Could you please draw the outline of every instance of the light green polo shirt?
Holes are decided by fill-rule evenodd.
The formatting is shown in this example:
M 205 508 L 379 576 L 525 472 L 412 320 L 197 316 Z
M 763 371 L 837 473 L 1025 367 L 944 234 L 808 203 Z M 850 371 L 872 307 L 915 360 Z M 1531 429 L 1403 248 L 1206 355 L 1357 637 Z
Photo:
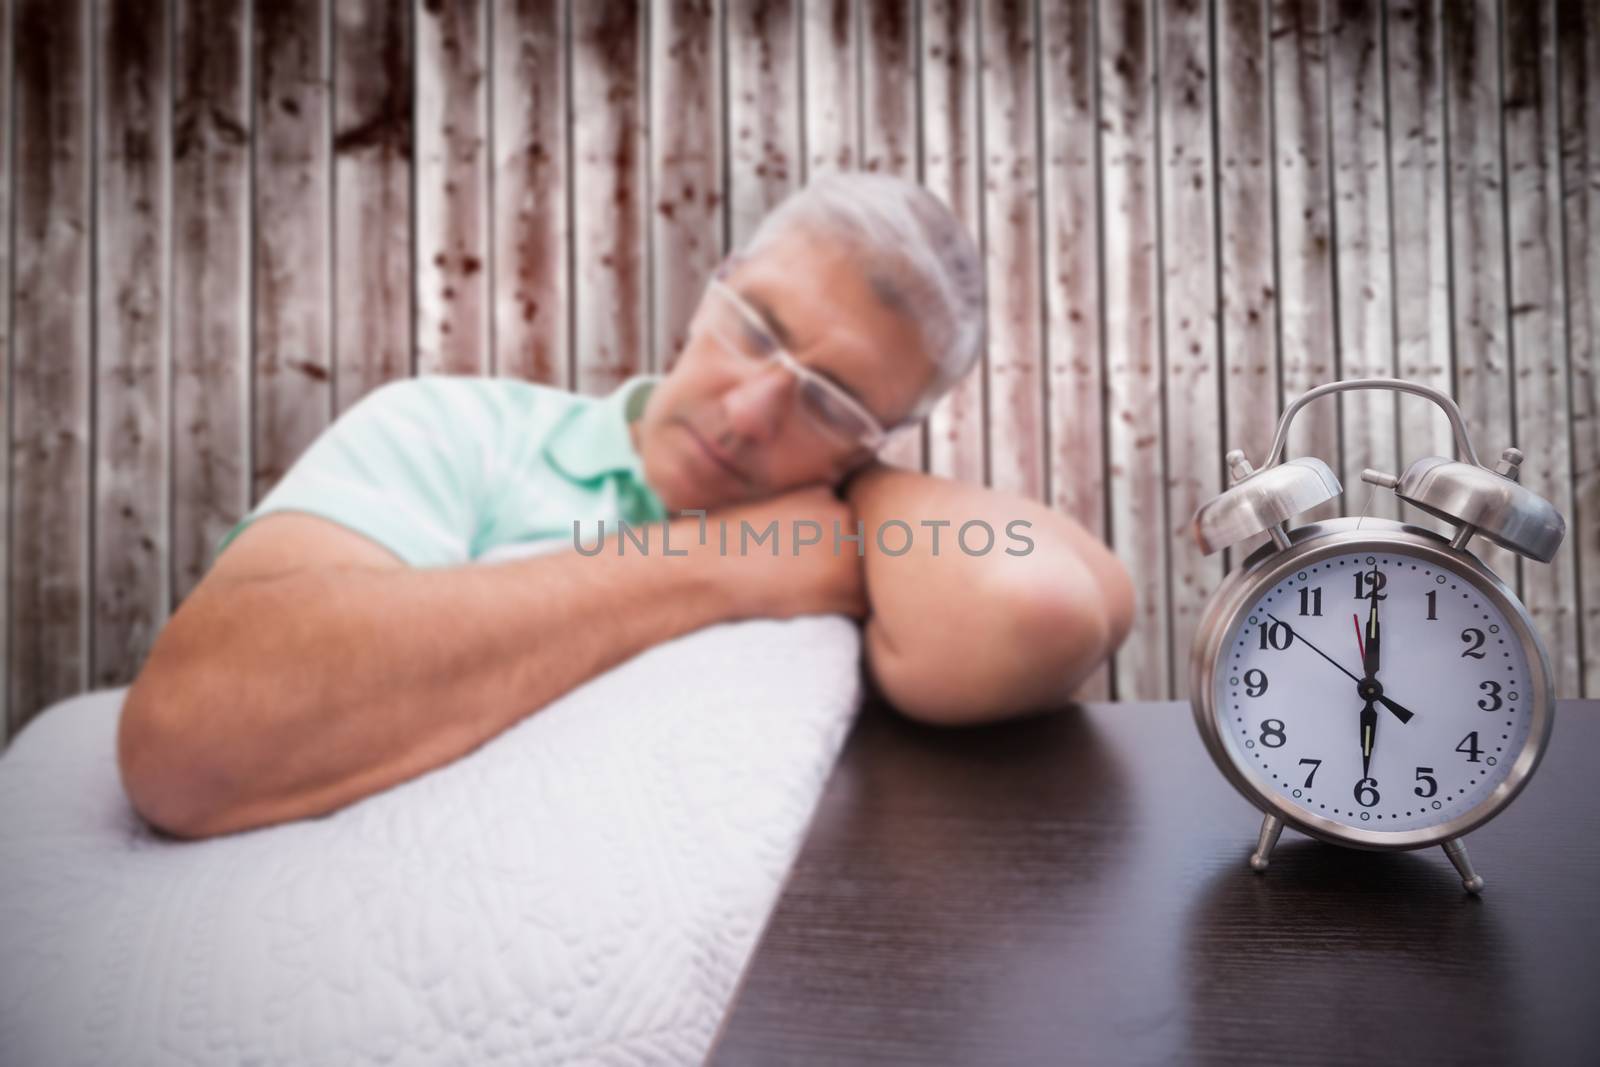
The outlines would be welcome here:
M 584 546 L 593 546 L 599 519 L 640 524 L 665 518 L 663 502 L 645 482 L 643 467 L 628 430 L 661 375 L 634 375 L 603 396 L 585 396 L 517 379 L 433 374 L 386 383 L 363 397 L 313 441 L 272 490 L 218 542 L 213 559 L 249 524 L 269 512 L 302 511 L 329 519 L 384 545 L 412 566 L 446 566 L 471 562 L 494 548 L 559 538 L 572 545 L 574 519 L 580 523 Z

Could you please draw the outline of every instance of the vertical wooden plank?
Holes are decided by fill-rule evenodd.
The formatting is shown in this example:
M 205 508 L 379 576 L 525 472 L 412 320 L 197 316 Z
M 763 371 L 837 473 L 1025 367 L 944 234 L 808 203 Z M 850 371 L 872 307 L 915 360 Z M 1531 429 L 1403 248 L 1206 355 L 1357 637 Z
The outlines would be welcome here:
M 802 58 L 799 45 L 800 19 L 795 0 L 768 0 L 750 3 L 728 3 L 725 31 L 728 88 L 725 103 L 729 133 L 729 207 L 727 248 L 739 248 L 752 235 L 762 216 L 802 183 L 805 163 L 801 141 L 803 117 L 798 91 Z
M 11 311 L 12 306 L 14 146 L 14 82 L 15 0 L 6 0 L 0 7 L 0 558 L 9 564 L 11 547 L 11 506 L 12 430 L 10 413 L 12 406 L 12 368 L 14 353 Z M 8 583 L 4 595 L 0 595 L 0 662 L 10 672 L 12 610 Z M 13 733 L 11 713 L 11 684 L 0 685 L 0 752 L 8 745 Z
M 1446 187 L 1440 27 L 1436 0 L 1394 0 L 1387 12 L 1388 69 L 1392 203 L 1393 301 L 1397 370 L 1401 377 L 1451 393 L 1454 389 L 1451 350 L 1449 221 Z M 1430 455 L 1454 456 L 1454 442 L 1446 418 L 1428 401 L 1408 397 L 1399 399 L 1399 465 Z M 1441 531 L 1449 528 L 1441 521 L 1409 507 L 1401 512 L 1405 521 Z
M 495 0 L 493 11 L 493 191 L 495 366 L 498 374 L 570 389 L 570 287 L 568 275 L 568 164 L 566 150 L 567 78 L 566 5 L 559 0 Z
M 1565 257 L 1565 315 L 1571 374 L 1571 414 L 1574 498 L 1567 539 L 1561 551 L 1574 556 L 1579 575 L 1581 695 L 1592 698 L 1600 691 L 1600 246 L 1592 239 L 1600 222 L 1600 30 L 1588 0 L 1556 0 L 1563 242 Z
M 1100 326 L 1099 200 L 1097 190 L 1095 40 L 1092 4 L 1048 4 L 1041 13 L 1042 97 L 1047 103 L 1043 115 L 1043 213 L 1048 356 L 1047 413 L 1051 451 L 1049 492 L 1053 505 L 1100 538 L 1106 537 L 1104 386 Z M 1110 694 L 1110 664 L 1104 664 L 1079 688 L 1079 700 L 1106 700 Z
M 860 84 L 862 119 L 862 170 L 881 172 L 918 181 L 919 146 L 917 114 L 917 88 L 916 13 L 912 0 L 863 0 L 863 76 Z M 886 444 L 879 455 L 886 463 L 915 470 L 925 470 L 927 461 L 921 426 L 900 431 Z
M 481 374 L 490 372 L 487 264 L 489 246 L 486 228 L 488 171 L 485 0 L 421 0 L 416 13 L 416 231 L 415 290 L 418 373 Z
M 1340 377 L 1394 377 L 1392 296 L 1381 4 L 1376 0 L 1329 0 L 1328 57 L 1330 136 L 1336 243 L 1336 274 Z M 1399 500 L 1360 481 L 1361 472 L 1366 466 L 1397 474 L 1396 396 L 1390 391 L 1361 391 L 1344 394 L 1339 400 L 1343 468 L 1338 472 L 1345 488 L 1341 507 L 1345 513 L 1397 517 Z
M 126 685 L 138 671 L 165 616 L 167 535 L 166 395 L 168 222 L 167 186 L 171 156 L 169 59 L 170 22 L 164 0 L 101 3 L 96 28 L 97 95 L 96 314 L 99 329 L 95 401 L 95 590 L 92 686 Z
M 917 95 L 916 14 L 911 0 L 863 0 L 863 41 L 861 93 L 862 123 L 862 169 L 916 180 L 918 158 Z
M 1553 9 L 1546 2 L 1503 4 L 1504 99 L 1511 317 L 1511 350 L 1516 372 L 1514 395 L 1517 444 L 1525 454 L 1520 480 L 1570 517 L 1572 460 L 1568 405 L 1569 380 L 1561 264 L 1560 190 Z M 1576 545 L 1568 543 L 1551 563 L 1523 562 L 1523 598 L 1549 652 L 1557 694 L 1568 698 L 1579 694 L 1581 665 L 1576 628 Z
M 1224 361 L 1224 449 L 1241 448 L 1255 467 L 1264 463 L 1281 410 L 1277 329 L 1277 287 L 1274 257 L 1274 202 L 1271 76 L 1267 11 L 1263 0 L 1220 0 L 1216 16 L 1217 62 L 1218 185 Z M 1233 566 L 1269 538 L 1259 535 L 1233 546 L 1225 555 Z M 1174 521 L 1192 520 L 1192 515 L 1173 515 Z
M 1105 535 L 1105 504 L 1100 327 L 1099 208 L 1097 189 L 1094 10 L 1091 4 L 1050 5 L 1041 13 L 1043 97 L 1049 103 L 1043 116 L 1045 265 L 1049 358 L 1050 437 L 1052 445 L 1051 498 L 1057 507 L 1100 537 Z
M 1171 641 L 1175 657 L 1190 649 L 1198 617 L 1222 576 L 1221 557 L 1203 555 L 1187 532 L 1188 523 L 1198 507 L 1222 490 L 1219 381 L 1215 201 L 1212 141 L 1210 10 L 1205 0 L 1176 0 L 1157 6 L 1159 115 L 1162 294 L 1166 412 L 1166 507 L 1169 550 Z M 1187 672 L 1175 669 L 1171 677 L 1172 697 L 1187 697 Z
M 413 364 L 412 233 L 413 84 L 411 7 L 382 0 L 336 0 L 333 6 L 334 28 L 333 178 L 335 185 L 334 292 L 336 417 L 379 384 L 410 376 Z
M 1318 0 L 1273 0 L 1272 54 L 1280 292 L 1280 344 L 1284 403 L 1338 376 L 1327 149 L 1327 108 L 1324 36 Z M 1340 470 L 1337 403 L 1321 401 L 1297 414 L 1289 440 L 1287 456 L 1310 455 L 1325 460 L 1334 471 Z M 1295 524 L 1333 517 L 1343 513 L 1338 499 L 1301 514 Z
M 860 131 L 858 101 L 859 35 L 852 0 L 806 0 L 803 32 L 804 94 L 805 181 L 821 173 L 856 170 L 860 160 Z
M 1142 0 L 1108 0 L 1099 11 L 1100 150 L 1104 222 L 1104 302 L 1111 544 L 1131 575 L 1137 608 L 1131 635 L 1116 657 L 1114 679 L 1117 700 L 1167 699 L 1171 692 L 1167 563 L 1169 521 L 1166 513 L 1158 295 L 1155 133 L 1155 58 L 1152 51 L 1151 12 Z
M 574 189 L 577 320 L 573 338 L 578 361 L 575 383 L 583 393 L 607 393 L 628 376 L 648 370 L 647 311 L 646 193 L 642 10 L 629 0 L 599 0 L 573 6 L 573 148 L 576 171 L 581 177 Z
M 326 11 L 321 0 L 279 0 L 256 6 L 254 34 L 255 150 L 253 154 L 254 217 L 258 222 L 254 239 L 252 505 L 263 497 L 326 426 L 331 418 L 330 288 L 329 111 Z
M 1046 499 L 1047 461 L 1042 399 L 1044 346 L 1039 248 L 1040 227 L 1037 93 L 1036 12 L 1028 0 L 997 0 L 984 5 L 980 36 L 983 58 L 985 255 L 989 338 L 988 379 L 989 485 L 1040 500 Z
M 1492 0 L 1465 0 L 1443 4 L 1453 279 L 1453 313 L 1456 379 L 1455 393 L 1480 458 L 1492 464 L 1502 449 L 1513 443 L 1512 404 L 1513 377 L 1510 362 L 1506 292 L 1505 214 L 1497 4 Z M 1516 556 L 1480 538 L 1470 550 L 1510 584 L 1517 578 Z
M 653 264 L 651 366 L 656 372 L 670 369 L 687 340 L 687 329 L 709 276 L 721 258 L 723 226 L 721 54 L 720 14 L 713 0 L 696 0 L 680 4 L 657 4 L 651 27 L 651 181 L 653 208 L 650 213 Z
M 15 270 L 11 415 L 12 490 L 10 588 L 13 632 L 9 670 L 11 734 L 49 704 L 86 688 L 88 659 L 91 334 L 90 222 L 91 75 L 86 32 L 90 17 L 86 3 L 18 0 L 16 15 L 16 65 Z
M 978 65 L 976 47 L 976 0 L 928 0 L 921 19 L 922 133 L 924 148 L 923 184 L 944 200 L 980 245 L 982 234 L 978 190 L 981 163 L 976 106 Z M 980 358 L 965 378 L 951 389 L 928 416 L 928 469 L 937 474 L 974 484 L 984 484 L 986 358 Z
M 250 507 L 248 448 L 249 326 L 248 300 L 250 108 L 248 94 L 247 22 L 243 0 L 177 0 L 176 21 L 172 194 L 172 395 L 171 472 L 173 486 L 171 600 L 174 609 L 204 575 L 218 541 Z

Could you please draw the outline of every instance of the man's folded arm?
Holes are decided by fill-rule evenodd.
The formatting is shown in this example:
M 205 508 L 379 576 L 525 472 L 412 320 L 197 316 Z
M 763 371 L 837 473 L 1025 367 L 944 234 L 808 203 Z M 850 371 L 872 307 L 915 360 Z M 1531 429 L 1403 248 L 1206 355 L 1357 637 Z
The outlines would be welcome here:
M 1070 518 L 1028 498 L 874 462 L 846 483 L 846 496 L 865 526 L 867 595 L 872 609 L 864 633 L 866 665 L 882 694 L 905 715 L 928 723 L 951 725 L 991 721 L 1068 702 L 1085 679 L 1123 642 L 1131 626 L 1134 590 L 1124 568 L 1106 546 Z
M 324 814 L 460 757 L 578 684 L 655 643 L 737 615 L 732 589 L 701 556 L 676 558 L 558 553 L 486 566 L 412 569 L 367 539 L 313 516 L 285 512 L 264 517 L 241 535 L 167 623 L 125 699 L 118 735 L 118 763 L 129 799 L 148 822 L 177 837 L 203 837 Z M 369 553 L 330 563 L 330 545 Z M 229 566 L 250 558 L 257 549 L 251 574 Z

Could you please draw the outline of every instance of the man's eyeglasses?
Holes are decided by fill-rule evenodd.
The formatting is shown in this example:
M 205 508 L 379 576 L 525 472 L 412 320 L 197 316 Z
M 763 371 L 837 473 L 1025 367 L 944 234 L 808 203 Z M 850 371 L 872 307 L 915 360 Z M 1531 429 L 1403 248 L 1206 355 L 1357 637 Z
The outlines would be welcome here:
M 776 360 L 797 378 L 800 407 L 827 433 L 845 443 L 876 450 L 887 436 L 887 431 L 867 409 L 835 383 L 800 363 L 779 343 L 761 316 L 735 290 L 713 278 L 708 287 L 715 297 L 711 303 L 708 327 L 713 335 L 730 353 L 753 363 L 764 364 Z

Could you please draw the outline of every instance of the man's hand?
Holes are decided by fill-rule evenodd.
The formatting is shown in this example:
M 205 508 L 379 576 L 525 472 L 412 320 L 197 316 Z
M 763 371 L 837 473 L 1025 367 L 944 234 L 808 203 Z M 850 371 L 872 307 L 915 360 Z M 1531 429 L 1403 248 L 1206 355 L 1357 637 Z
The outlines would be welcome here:
M 726 563 L 737 576 L 745 614 L 756 617 L 789 618 L 797 615 L 839 613 L 863 620 L 868 611 L 863 562 L 855 542 L 844 542 L 834 551 L 835 522 L 843 535 L 854 535 L 857 521 L 851 507 L 826 486 L 813 486 L 710 512 L 706 517 L 705 546 L 694 545 L 696 551 L 722 554 L 723 530 L 726 536 Z M 755 542 L 776 521 L 776 555 L 772 535 Z M 803 540 L 816 542 L 797 546 L 796 527 Z

